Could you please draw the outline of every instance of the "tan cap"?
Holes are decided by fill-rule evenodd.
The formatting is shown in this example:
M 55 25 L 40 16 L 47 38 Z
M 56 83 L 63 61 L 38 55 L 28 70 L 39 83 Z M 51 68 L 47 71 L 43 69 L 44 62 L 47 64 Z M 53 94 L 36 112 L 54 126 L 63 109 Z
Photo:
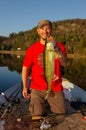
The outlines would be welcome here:
M 38 28 L 40 28 L 45 25 L 50 25 L 51 28 L 52 26 L 52 25 L 51 21 L 47 20 L 42 20 L 38 22 Z

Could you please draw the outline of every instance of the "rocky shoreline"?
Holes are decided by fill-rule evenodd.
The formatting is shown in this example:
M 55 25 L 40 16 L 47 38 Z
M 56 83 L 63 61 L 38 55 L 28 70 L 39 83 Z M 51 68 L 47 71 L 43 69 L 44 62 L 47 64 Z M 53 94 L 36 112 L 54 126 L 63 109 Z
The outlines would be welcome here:
M 16 54 L 25 55 L 25 51 L 17 51 L 19 50 L 15 51 L 11 51 L 3 50 L 1 52 L 0 50 L 0 54 L 14 54 L 18 55 Z
M 20 103 L 15 105 L 10 113 L 9 114 L 8 112 L 4 118 L 5 123 L 4 124 L 4 129 L 2 130 L 21 130 L 19 129 L 24 130 L 40 130 L 40 128 L 42 120 L 40 121 L 34 120 L 32 121 L 30 116 L 28 110 L 29 101 L 23 99 Z M 77 111 L 71 107 L 69 102 L 66 103 L 68 109 L 68 113 L 71 113 L 64 116 L 58 115 L 54 117 L 54 116 L 47 118 L 47 120 L 51 125 L 52 126 L 48 129 L 51 130 L 86 130 L 86 120 L 83 120 L 83 117 L 80 111 Z
M 25 55 L 25 52 L 27 51 L 19 51 L 17 50 L 15 51 L 11 50 L 13 51 L 4 50 L 0 50 L 0 54 L 16 54 Z M 67 54 L 67 57 L 70 58 L 76 58 L 74 57 L 79 58 L 86 58 L 86 55 L 76 54 Z

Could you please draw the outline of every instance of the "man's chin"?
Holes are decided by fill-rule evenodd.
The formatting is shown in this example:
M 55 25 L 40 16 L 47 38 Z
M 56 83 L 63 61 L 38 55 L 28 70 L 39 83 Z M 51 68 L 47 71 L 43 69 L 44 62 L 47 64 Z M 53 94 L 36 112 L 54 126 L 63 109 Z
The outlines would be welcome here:
M 45 40 L 48 38 L 46 37 L 41 38 L 44 40 Z

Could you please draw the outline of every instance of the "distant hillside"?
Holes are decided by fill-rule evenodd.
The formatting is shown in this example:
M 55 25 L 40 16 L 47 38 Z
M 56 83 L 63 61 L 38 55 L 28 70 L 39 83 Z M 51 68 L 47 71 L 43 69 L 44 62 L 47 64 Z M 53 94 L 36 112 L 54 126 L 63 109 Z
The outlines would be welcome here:
M 2 36 L 0 36 L 0 43 L 4 43 L 2 42 L 8 39 L 9 38 Z
M 85 54 L 86 52 L 86 19 L 71 19 L 69 20 L 58 21 L 54 21 L 52 22 L 53 28 L 53 35 L 56 40 L 63 42 L 63 44 L 65 44 L 68 53 L 76 53 Z M 36 31 L 37 27 L 35 27 L 31 30 L 27 30 L 26 32 L 22 32 L 22 31 L 17 34 L 15 33 L 11 33 L 8 38 L 1 41 L 0 40 L 1 45 L 0 43 L 0 49 L 3 50 L 1 49 L 10 50 L 16 50 L 17 48 L 21 48 L 21 50 L 25 50 L 32 44 L 36 41 L 37 41 L 39 37 L 38 36 L 37 32 Z

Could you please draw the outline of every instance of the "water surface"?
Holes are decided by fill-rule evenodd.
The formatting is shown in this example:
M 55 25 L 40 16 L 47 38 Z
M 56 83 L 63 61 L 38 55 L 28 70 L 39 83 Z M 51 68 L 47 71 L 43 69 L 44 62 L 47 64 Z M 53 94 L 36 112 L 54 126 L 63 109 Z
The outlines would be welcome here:
M 21 82 L 21 76 L 22 64 L 24 56 L 20 55 L 16 56 L 18 55 L 9 55 L 5 54 L 5 55 L 0 54 L 0 92 L 5 90 L 10 87 L 20 82 Z M 82 58 L 73 58 L 75 59 L 71 58 L 73 59 L 68 59 L 68 64 L 66 68 L 65 69 L 63 68 L 64 71 L 63 76 L 65 78 L 70 79 L 68 80 L 75 84 L 84 89 L 85 91 L 86 89 L 86 59 Z

